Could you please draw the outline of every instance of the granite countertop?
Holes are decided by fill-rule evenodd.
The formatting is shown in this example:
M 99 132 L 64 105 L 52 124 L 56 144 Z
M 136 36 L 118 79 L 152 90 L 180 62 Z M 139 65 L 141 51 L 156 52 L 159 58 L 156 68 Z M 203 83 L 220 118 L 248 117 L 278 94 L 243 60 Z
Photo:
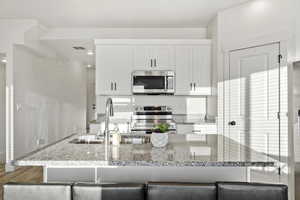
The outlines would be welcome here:
M 187 167 L 251 167 L 249 166 L 258 167 L 274 166 L 277 161 L 268 156 L 257 152 L 247 147 L 243 146 L 228 138 L 218 135 L 198 135 L 194 134 L 182 135 L 175 134 L 169 136 L 169 144 L 164 148 L 156 148 L 152 147 L 151 143 L 143 144 L 122 144 L 118 146 L 109 145 L 107 149 L 105 144 L 74 144 L 69 142 L 79 136 L 74 135 L 59 142 L 15 161 L 15 165 L 20 166 L 80 166 L 99 167 L 122 166 L 143 166 L 162 167 L 166 166 Z

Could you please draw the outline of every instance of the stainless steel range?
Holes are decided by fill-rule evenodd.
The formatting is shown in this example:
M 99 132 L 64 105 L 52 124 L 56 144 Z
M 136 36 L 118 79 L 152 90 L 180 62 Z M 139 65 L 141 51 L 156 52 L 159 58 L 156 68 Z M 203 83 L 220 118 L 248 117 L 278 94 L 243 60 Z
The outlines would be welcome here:
M 134 109 L 132 125 L 132 132 L 145 132 L 143 133 L 151 134 L 156 125 L 163 123 L 167 123 L 170 127 L 169 128 L 170 132 L 176 132 L 176 124 L 173 119 L 173 115 L 172 108 L 165 106 L 136 106 Z

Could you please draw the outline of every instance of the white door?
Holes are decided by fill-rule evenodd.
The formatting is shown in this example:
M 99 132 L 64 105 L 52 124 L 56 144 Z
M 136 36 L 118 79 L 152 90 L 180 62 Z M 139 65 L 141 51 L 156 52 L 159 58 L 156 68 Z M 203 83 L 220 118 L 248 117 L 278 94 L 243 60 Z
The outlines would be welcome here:
M 192 52 L 193 77 L 194 87 L 194 93 L 198 95 L 211 95 L 211 67 L 211 46 L 209 45 L 202 45 L 200 46 L 194 46 Z
M 96 62 L 96 90 L 98 95 L 131 95 L 131 77 L 133 62 L 133 50 L 132 46 L 122 46 L 113 45 L 109 46 L 96 46 L 97 51 Z
M 5 112 L 6 114 L 5 107 L 5 93 L 6 77 L 5 64 L 0 61 L 0 163 L 6 162 L 5 161 Z
M 257 153 L 249 153 L 241 151 L 239 144 L 249 146 L 255 152 L 264 153 L 275 157 L 279 155 L 279 121 L 278 117 L 279 107 L 279 64 L 278 59 L 279 53 L 279 44 L 274 44 L 240 50 L 231 52 L 229 56 L 229 65 L 226 71 L 225 76 L 225 115 L 226 136 L 230 138 L 229 142 L 231 142 L 230 149 L 227 150 L 225 158 L 233 160 L 242 160 L 246 158 L 251 158 L 255 160 L 265 159 L 257 156 Z
M 176 54 L 175 58 L 176 62 L 176 94 L 179 95 L 190 95 L 192 90 L 192 64 L 191 60 L 192 56 L 191 55 L 191 50 L 192 52 L 191 46 L 177 46 L 176 49 Z

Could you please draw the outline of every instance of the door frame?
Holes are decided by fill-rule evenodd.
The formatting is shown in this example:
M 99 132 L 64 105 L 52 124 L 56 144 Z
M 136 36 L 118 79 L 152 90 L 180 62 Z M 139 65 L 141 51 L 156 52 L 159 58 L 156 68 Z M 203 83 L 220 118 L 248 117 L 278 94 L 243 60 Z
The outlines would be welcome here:
M 7 144 L 6 146 L 6 119 L 7 115 L 6 106 L 6 70 L 7 72 L 6 67 L 7 67 L 6 64 L 7 61 L 5 62 L 3 61 L 4 59 L 7 60 L 6 57 L 6 54 L 2 53 L 0 53 L 0 59 L 1 65 L 3 64 L 4 69 L 4 73 L 5 81 L 3 87 L 4 85 L 4 102 L 1 103 L 4 103 L 4 111 L 3 109 L 4 113 L 3 112 L 4 116 L 4 130 L 3 134 L 1 131 L 1 135 L 0 137 L 3 137 L 4 139 L 4 144 L 3 151 L 2 153 L 0 162 L 3 164 L 6 162 L 6 150 L 7 152 L 6 148 Z M 3 157 L 3 161 L 2 159 Z M 1 114 L 2 116 L 2 113 Z M 2 150 L 2 147 L 1 148 Z
M 233 51 L 255 47 L 263 46 L 278 43 L 280 44 L 280 53 L 282 56 L 280 67 L 287 66 L 288 73 L 288 171 L 289 169 L 288 175 L 289 199 L 294 200 L 295 188 L 295 180 L 294 173 L 295 169 L 294 156 L 293 125 L 293 116 L 289 114 L 293 112 L 293 86 L 292 88 L 293 80 L 292 78 L 293 74 L 293 64 L 294 62 L 292 54 L 290 50 L 294 48 L 293 47 L 289 39 L 284 35 L 274 35 L 269 37 L 255 38 L 252 40 L 246 41 L 242 43 L 237 43 L 230 46 L 221 46 L 220 53 L 220 64 L 218 68 L 221 72 L 221 76 L 218 79 L 218 81 L 223 82 L 225 79 L 225 75 L 224 70 L 229 66 L 229 62 L 230 52 Z M 223 101 L 223 109 L 222 114 L 223 122 L 221 122 L 223 127 L 222 131 L 224 134 L 225 124 L 225 118 L 224 108 L 225 104 Z M 223 87 L 222 91 L 224 94 L 225 88 Z

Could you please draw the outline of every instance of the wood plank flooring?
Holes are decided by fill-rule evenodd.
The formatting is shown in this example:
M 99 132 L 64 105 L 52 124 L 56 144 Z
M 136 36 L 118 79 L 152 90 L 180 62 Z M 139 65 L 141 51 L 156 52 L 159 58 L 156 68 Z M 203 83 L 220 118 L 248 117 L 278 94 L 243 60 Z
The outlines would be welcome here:
M 42 183 L 43 181 L 43 171 L 42 167 L 18 167 L 14 172 L 6 173 L 5 174 L 4 165 L 2 164 L 0 164 L 0 200 L 3 200 L 3 184 L 7 183 L 8 182 L 17 182 L 36 183 Z

